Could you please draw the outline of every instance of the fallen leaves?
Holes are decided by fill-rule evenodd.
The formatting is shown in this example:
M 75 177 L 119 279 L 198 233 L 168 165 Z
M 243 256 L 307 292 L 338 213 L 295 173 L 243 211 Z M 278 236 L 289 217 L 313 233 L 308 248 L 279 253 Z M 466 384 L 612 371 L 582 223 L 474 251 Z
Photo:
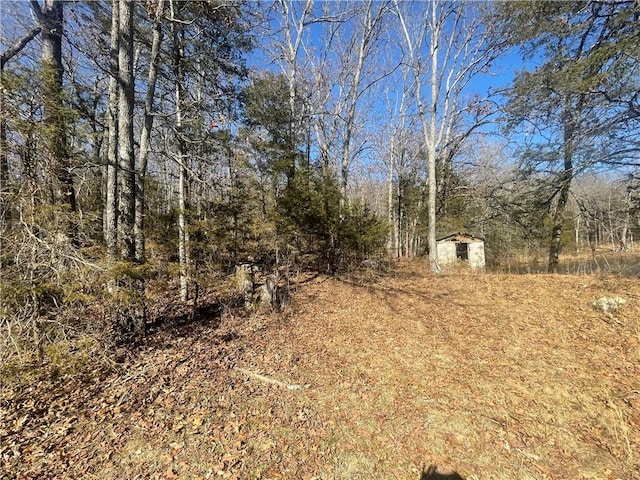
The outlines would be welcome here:
M 81 376 L 34 382 L 0 392 L 0 458 L 7 478 L 148 478 L 152 479 L 271 478 L 415 478 L 423 461 L 447 465 L 472 479 L 504 475 L 514 478 L 632 478 L 640 459 L 640 395 L 636 378 L 640 378 L 639 303 L 631 300 L 618 314 L 625 324 L 613 326 L 599 320 L 601 314 L 583 306 L 612 290 L 640 294 L 636 281 L 563 276 L 433 275 L 410 263 L 371 284 L 324 278 L 306 283 L 296 294 L 290 317 L 228 318 L 218 327 L 215 321 L 177 332 L 159 332 L 121 363 L 117 372 L 90 371 Z M 298 382 L 305 387 L 289 392 L 290 381 Z

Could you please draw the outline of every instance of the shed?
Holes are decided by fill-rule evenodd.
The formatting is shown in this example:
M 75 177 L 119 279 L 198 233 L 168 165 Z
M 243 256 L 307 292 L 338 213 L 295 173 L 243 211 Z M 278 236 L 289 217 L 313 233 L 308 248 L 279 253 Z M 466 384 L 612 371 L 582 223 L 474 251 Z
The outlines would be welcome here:
M 485 264 L 485 260 L 484 239 L 467 233 L 457 232 L 448 235 L 437 240 L 437 260 L 440 265 L 447 265 L 455 263 L 458 261 L 467 262 L 473 269 L 484 268 Z

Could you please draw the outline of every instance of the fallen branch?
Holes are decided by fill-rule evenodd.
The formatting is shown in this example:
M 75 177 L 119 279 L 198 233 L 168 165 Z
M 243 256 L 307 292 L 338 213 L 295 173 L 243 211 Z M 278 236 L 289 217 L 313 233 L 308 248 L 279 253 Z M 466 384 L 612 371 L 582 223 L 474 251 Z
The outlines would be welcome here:
M 251 371 L 241 368 L 236 368 L 236 370 L 254 379 L 270 384 L 285 388 L 288 390 L 297 390 L 303 387 L 299 385 L 291 384 L 284 383 L 269 377 L 255 373 Z

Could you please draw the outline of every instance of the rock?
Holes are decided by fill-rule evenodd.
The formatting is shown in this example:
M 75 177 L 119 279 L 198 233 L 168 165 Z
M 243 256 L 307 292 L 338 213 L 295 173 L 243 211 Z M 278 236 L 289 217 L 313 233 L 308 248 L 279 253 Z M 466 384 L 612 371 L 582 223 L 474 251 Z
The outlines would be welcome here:
M 613 297 L 602 297 L 595 301 L 591 304 L 595 309 L 601 311 L 605 313 L 613 313 L 619 310 L 628 300 L 618 296 Z
M 267 276 L 263 284 L 257 289 L 257 301 L 260 308 L 264 310 L 271 310 L 277 307 L 277 276 L 272 274 Z
M 253 271 L 251 264 L 241 264 L 236 267 L 235 278 L 236 287 L 243 296 L 245 305 L 245 308 L 250 309 L 253 303 L 253 292 L 254 288 Z

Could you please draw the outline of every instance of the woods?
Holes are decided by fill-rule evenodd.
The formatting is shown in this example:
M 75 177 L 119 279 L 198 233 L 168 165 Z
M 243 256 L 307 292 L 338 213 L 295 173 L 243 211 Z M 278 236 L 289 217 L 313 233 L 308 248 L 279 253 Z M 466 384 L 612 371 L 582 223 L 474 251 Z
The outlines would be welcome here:
M 3 4 L 1 122 L 1 193 L 2 336 L 7 354 L 27 357 L 71 333 L 116 330 L 118 335 L 141 336 L 146 331 L 148 303 L 161 291 L 179 295 L 179 303 L 195 308 L 206 288 L 229 284 L 238 266 L 252 264 L 264 276 L 286 282 L 291 273 L 310 270 L 333 274 L 353 270 L 385 258 L 428 257 L 433 271 L 440 271 L 435 255 L 436 237 L 463 230 L 486 238 L 488 267 L 498 269 L 515 256 L 548 256 L 548 272 L 559 272 L 564 253 L 594 252 L 601 247 L 630 252 L 640 234 L 640 182 L 638 166 L 639 99 L 637 2 L 405 2 L 401 1 L 325 2 L 280 0 L 267 3 L 159 0 L 151 3 L 122 0 L 76 3 L 53 0 Z
M 33 0 L 0 2 L 0 478 L 231 478 L 399 478 L 636 478 L 640 468 L 640 254 L 637 246 L 640 233 L 640 3 L 636 0 L 603 1 L 345 0 Z

